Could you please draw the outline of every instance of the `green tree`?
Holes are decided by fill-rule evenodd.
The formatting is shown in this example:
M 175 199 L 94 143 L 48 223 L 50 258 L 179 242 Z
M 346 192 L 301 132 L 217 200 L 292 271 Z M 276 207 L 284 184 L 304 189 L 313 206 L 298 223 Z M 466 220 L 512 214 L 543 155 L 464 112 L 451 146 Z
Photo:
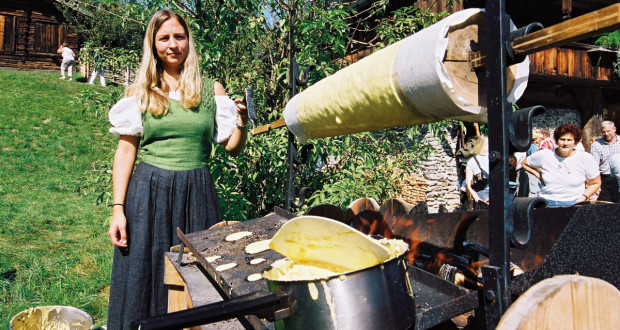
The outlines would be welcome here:
M 442 15 L 419 11 L 408 7 L 388 16 L 385 11 L 389 0 L 374 1 L 368 8 L 358 10 L 350 6 L 326 1 L 286 0 L 161 0 L 157 1 L 138 1 L 143 5 L 150 5 L 149 14 L 160 7 L 169 7 L 183 14 L 187 19 L 194 36 L 205 74 L 222 82 L 231 96 L 240 96 L 246 86 L 253 88 L 258 124 L 266 124 L 279 119 L 289 96 L 289 64 L 294 56 L 301 67 L 315 65 L 309 76 L 309 85 L 348 65 L 345 56 L 361 49 L 377 50 L 437 21 Z M 426 155 L 429 149 L 417 142 L 421 133 L 428 131 L 444 132 L 453 122 L 442 122 L 425 128 L 411 127 L 312 140 L 313 148 L 309 150 L 306 164 L 296 166 L 295 186 L 310 186 L 312 193 L 308 200 L 310 204 L 331 203 L 343 207 L 358 197 L 373 197 L 381 201 L 395 194 L 399 168 L 409 171 Z M 226 220 L 241 220 L 259 217 L 273 210 L 274 206 L 283 206 L 285 197 L 287 130 L 277 129 L 265 134 L 251 137 L 244 153 L 233 159 L 221 148 L 214 148 L 210 167 L 220 198 Z M 124 1 L 123 5 L 131 7 L 137 4 Z

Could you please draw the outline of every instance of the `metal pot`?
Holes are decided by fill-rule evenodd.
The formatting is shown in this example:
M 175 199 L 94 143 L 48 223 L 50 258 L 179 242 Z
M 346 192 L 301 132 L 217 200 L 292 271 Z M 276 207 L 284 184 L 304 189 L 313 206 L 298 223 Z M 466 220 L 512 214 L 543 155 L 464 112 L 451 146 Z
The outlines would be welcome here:
M 236 317 L 252 314 L 275 321 L 276 329 L 406 329 L 412 326 L 415 321 L 415 306 L 410 281 L 408 277 L 403 253 L 397 257 L 375 266 L 315 281 L 281 281 L 267 280 L 269 291 L 261 291 L 222 302 L 201 306 L 183 311 L 156 316 L 132 323 L 132 328 L 144 330 L 151 329 L 170 329 L 187 327 L 216 322 Z

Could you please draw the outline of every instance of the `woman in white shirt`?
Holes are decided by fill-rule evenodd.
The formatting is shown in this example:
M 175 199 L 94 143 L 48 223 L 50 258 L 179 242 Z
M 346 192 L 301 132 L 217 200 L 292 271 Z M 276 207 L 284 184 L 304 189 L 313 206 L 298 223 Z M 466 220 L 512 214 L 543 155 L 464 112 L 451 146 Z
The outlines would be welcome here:
M 539 196 L 547 199 L 548 206 L 569 206 L 586 201 L 601 187 L 601 181 L 598 166 L 593 157 L 588 153 L 575 149 L 575 144 L 581 140 L 581 130 L 575 124 L 564 124 L 555 129 L 554 136 L 558 146 L 553 150 L 541 150 L 527 157 L 523 162 L 523 168 L 540 180 L 542 187 Z

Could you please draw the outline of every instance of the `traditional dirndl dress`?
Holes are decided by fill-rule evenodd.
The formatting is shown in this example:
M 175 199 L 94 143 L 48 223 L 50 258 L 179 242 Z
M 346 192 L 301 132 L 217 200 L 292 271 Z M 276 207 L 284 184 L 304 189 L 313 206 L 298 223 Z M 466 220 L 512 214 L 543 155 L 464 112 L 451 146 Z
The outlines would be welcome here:
M 219 143 L 230 135 L 236 121 L 236 105 L 226 96 L 213 97 L 212 93 L 204 93 L 200 106 L 194 109 L 184 109 L 177 100 L 179 96 L 171 93 L 169 112 L 163 116 L 153 116 L 149 113 L 141 115 L 136 98 L 124 98 L 110 110 L 110 120 L 113 125 L 112 132 L 117 135 L 142 135 L 141 150 L 144 156 L 133 173 L 127 190 L 124 209 L 127 222 L 128 248 L 115 247 L 111 280 L 107 327 L 111 330 L 128 329 L 132 321 L 167 313 L 168 291 L 163 282 L 164 272 L 164 254 L 174 245 L 181 244 L 176 234 L 177 226 L 185 233 L 201 231 L 222 220 L 216 191 L 206 163 L 211 153 L 213 138 Z M 207 81 L 204 86 L 213 86 L 213 81 Z M 129 112 L 128 106 L 135 108 Z

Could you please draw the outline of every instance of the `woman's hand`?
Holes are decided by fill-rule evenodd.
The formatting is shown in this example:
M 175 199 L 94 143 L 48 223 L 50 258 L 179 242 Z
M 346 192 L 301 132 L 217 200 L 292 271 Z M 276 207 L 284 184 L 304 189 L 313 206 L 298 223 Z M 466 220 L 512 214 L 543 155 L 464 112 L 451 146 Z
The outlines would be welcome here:
M 126 229 L 127 221 L 124 214 L 124 208 L 120 206 L 114 206 L 113 214 L 108 233 L 111 239 L 113 245 L 120 247 L 127 247 L 127 234 Z
M 249 119 L 247 106 L 244 99 L 240 98 L 238 98 L 234 100 L 236 107 L 237 114 L 239 115 L 239 119 L 238 124 L 239 126 L 243 126 L 247 125 Z

